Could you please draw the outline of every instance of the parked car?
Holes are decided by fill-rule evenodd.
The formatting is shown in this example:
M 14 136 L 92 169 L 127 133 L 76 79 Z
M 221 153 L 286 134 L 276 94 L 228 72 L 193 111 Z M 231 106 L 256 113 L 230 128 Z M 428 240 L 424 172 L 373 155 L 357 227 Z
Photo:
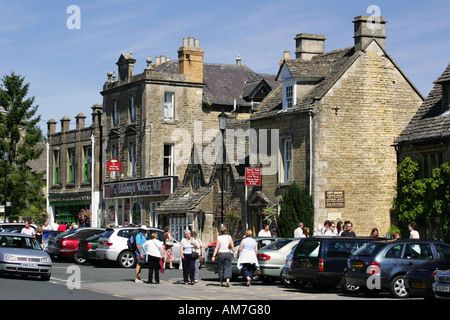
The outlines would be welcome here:
M 52 261 L 49 255 L 44 251 L 42 249 L 38 241 L 34 237 L 19 233 L 12 233 L 4 232 L 0 234 L 0 273 L 27 275 L 40 276 L 43 280 L 47 281 L 51 278 Z
M 435 281 L 433 284 L 433 290 L 437 299 L 450 299 L 450 270 L 446 270 L 444 271 L 440 272 L 435 275 Z
M 78 248 L 78 244 L 79 240 L 84 240 L 94 235 L 103 233 L 106 230 L 102 228 L 84 227 L 80 227 L 65 231 L 61 233 L 55 237 L 49 240 L 46 250 L 50 256 L 57 258 L 66 258 L 73 259 L 75 253 Z
M 412 296 L 428 298 L 435 298 L 435 295 L 432 286 L 435 280 L 435 275 L 439 272 L 450 269 L 450 256 L 447 256 L 448 260 L 431 260 L 417 266 L 408 271 L 405 276 L 406 286 L 407 290 L 411 293 Z
M 299 243 L 300 239 L 280 239 L 270 244 L 259 250 L 257 256 L 260 267 L 261 274 L 260 278 L 264 283 L 269 284 L 274 282 L 277 280 L 282 280 L 283 276 L 283 267 L 286 261 L 286 257 L 291 251 L 293 247 Z
M 96 254 L 96 250 L 99 244 L 99 239 L 103 234 L 97 234 L 84 240 L 79 240 L 78 247 L 74 254 L 74 259 L 75 263 L 80 264 L 85 264 L 88 262 L 96 262 L 98 259 Z
M 291 270 L 288 273 L 289 278 L 294 279 L 298 283 L 309 283 L 316 288 L 322 291 L 326 291 L 341 284 L 342 289 L 347 292 L 354 292 L 358 290 L 358 287 L 347 286 L 343 280 L 348 258 L 359 248 L 365 244 L 376 239 L 372 237 L 313 237 L 311 238 L 305 238 L 297 247 L 294 253 Z
M 61 231 L 47 230 L 43 230 L 43 244 L 42 246 L 44 250 L 47 248 L 49 240 L 52 238 L 56 237 L 59 234 L 63 232 Z
M 367 244 L 355 252 L 348 260 L 348 266 L 345 277 L 347 283 L 352 285 L 359 286 L 367 293 L 372 294 L 376 294 L 381 291 L 389 291 L 392 296 L 399 298 L 409 297 L 410 293 L 405 283 L 405 274 L 414 267 L 432 259 L 441 259 L 450 248 L 450 245 L 445 243 L 436 241 L 409 240 L 389 240 L 377 241 Z M 379 274 L 379 277 L 373 276 Z
M 218 270 L 217 263 L 216 259 L 213 263 L 212 258 L 215 248 L 216 247 L 212 245 L 207 247 L 205 262 L 205 267 L 208 271 L 217 272 Z M 258 244 L 258 250 L 276 240 L 282 239 L 278 237 L 253 237 Z M 240 276 L 240 271 L 237 267 L 237 258 L 233 256 L 232 263 L 232 271 L 234 276 Z M 241 241 L 241 239 L 237 240 L 234 240 L 233 244 L 234 244 L 236 254 Z
M 291 285 L 299 289 L 303 287 L 305 283 L 303 282 L 299 282 L 295 281 L 295 278 L 290 278 L 288 273 L 291 269 L 292 265 L 292 261 L 294 253 L 298 245 L 298 242 L 297 244 L 293 246 L 290 253 L 286 256 L 285 263 L 283 267 L 282 275 L 281 278 L 281 282 L 285 285 Z
M 0 232 L 7 232 L 16 233 L 20 233 L 23 228 L 25 227 L 25 223 L 0 223 Z M 34 224 L 30 224 L 30 225 L 35 231 L 37 228 L 38 227 Z
M 136 257 L 135 252 L 130 251 L 128 247 L 128 239 L 132 236 L 137 235 L 139 229 L 143 228 L 146 232 L 145 235 L 147 239 L 150 239 L 152 233 L 156 232 L 158 235 L 158 240 L 163 241 L 163 231 L 159 229 L 142 227 L 116 227 L 112 228 L 108 228 L 101 236 L 99 240 L 99 244 L 96 250 L 97 259 L 112 262 L 117 262 L 122 268 L 131 268 L 135 266 L 136 262 Z

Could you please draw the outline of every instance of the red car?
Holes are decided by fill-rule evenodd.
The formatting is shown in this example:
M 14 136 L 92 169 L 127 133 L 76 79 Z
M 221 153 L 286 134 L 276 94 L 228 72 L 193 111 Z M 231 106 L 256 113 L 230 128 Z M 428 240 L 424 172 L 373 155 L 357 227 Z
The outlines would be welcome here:
M 80 228 L 70 229 L 49 240 L 48 245 L 46 249 L 49 255 L 55 258 L 73 258 L 74 254 L 78 249 L 79 240 L 84 240 L 92 236 L 103 233 L 107 230 L 100 228 L 94 228 L 88 227 L 84 228 Z

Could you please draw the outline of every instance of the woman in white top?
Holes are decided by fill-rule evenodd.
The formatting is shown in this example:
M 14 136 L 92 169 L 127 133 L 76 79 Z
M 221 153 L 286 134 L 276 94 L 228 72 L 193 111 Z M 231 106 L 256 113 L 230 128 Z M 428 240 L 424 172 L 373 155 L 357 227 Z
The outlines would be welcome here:
M 217 239 L 216 245 L 212 259 L 214 263 L 216 256 L 218 259 L 217 263 L 218 265 L 218 272 L 219 276 L 220 286 L 223 286 L 223 280 L 226 279 L 226 283 L 227 287 L 231 286 L 229 282 L 232 276 L 232 268 L 231 261 L 235 253 L 232 236 L 227 235 L 227 231 L 226 227 L 222 226 L 221 231 L 221 235 Z
M 410 222 L 410 223 L 408 227 L 410 232 L 410 239 L 418 239 L 420 238 L 419 233 L 416 229 L 417 229 L 417 224 L 414 222 Z
M 155 280 L 156 284 L 160 284 L 159 274 L 159 270 L 161 269 L 160 265 L 160 261 L 162 257 L 161 246 L 162 248 L 163 243 L 157 239 L 157 233 L 152 233 L 151 236 L 152 239 L 149 240 L 144 243 L 143 248 L 144 252 L 147 254 L 148 258 L 149 271 L 148 280 L 149 285 L 152 283 L 153 273 L 155 274 Z
M 245 232 L 245 238 L 241 241 L 238 252 L 238 261 L 237 265 L 238 269 L 242 269 L 243 275 L 247 280 L 247 286 L 250 286 L 254 271 L 260 268 L 257 257 L 258 250 L 258 246 L 256 241 L 252 237 L 252 232 L 249 228 Z
M 194 285 L 195 281 L 195 259 L 192 259 L 192 255 L 193 249 L 199 247 L 195 239 L 191 237 L 191 231 L 186 229 L 185 234 L 185 238 L 181 240 L 180 247 L 180 252 L 182 260 L 183 276 L 184 284 L 189 284 Z M 189 283 L 188 278 L 190 278 L 190 282 Z

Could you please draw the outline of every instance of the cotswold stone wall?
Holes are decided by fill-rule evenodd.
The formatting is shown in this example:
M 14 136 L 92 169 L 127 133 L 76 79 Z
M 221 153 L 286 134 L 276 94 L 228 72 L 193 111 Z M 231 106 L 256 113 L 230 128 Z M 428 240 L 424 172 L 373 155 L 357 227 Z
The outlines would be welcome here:
M 352 221 L 357 235 L 368 235 L 373 227 L 377 227 L 382 236 L 387 232 L 391 222 L 391 210 L 397 181 L 396 170 L 397 161 L 396 152 L 393 146 L 394 142 L 421 105 L 422 99 L 406 80 L 395 65 L 387 58 L 376 44 L 372 43 L 360 56 L 326 95 L 322 99 L 318 105 L 314 119 L 314 162 L 313 166 L 314 178 L 315 226 L 321 226 L 326 219 Z M 327 207 L 325 196 L 326 191 L 344 191 L 344 206 L 338 204 L 336 208 Z

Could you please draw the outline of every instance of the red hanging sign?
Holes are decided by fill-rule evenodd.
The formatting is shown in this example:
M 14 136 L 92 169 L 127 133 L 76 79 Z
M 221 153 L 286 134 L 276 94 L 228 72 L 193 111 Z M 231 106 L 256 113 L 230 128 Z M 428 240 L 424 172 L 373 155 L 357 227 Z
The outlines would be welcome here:
M 111 160 L 107 162 L 107 170 L 110 171 L 121 171 L 121 162 L 116 159 L 111 159 Z
M 257 167 L 246 167 L 245 170 L 245 182 L 247 186 L 261 186 L 261 168 Z

